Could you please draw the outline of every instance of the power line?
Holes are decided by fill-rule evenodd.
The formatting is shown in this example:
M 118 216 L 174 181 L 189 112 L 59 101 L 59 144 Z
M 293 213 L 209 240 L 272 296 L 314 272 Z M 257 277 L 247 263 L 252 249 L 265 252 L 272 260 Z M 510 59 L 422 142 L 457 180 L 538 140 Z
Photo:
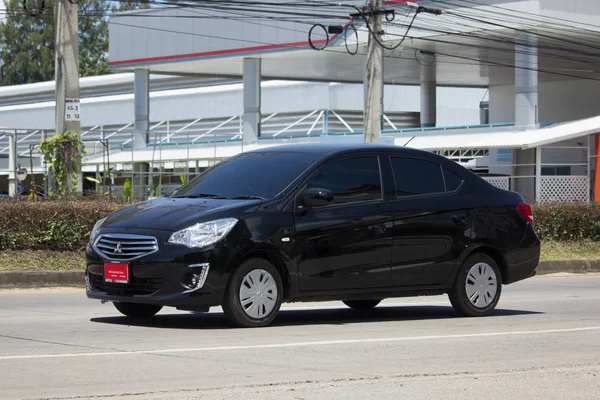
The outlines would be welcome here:
M 475 63 L 476 64 L 510 68 L 520 68 L 529 69 L 526 67 L 517 67 L 502 60 L 484 59 L 476 57 L 471 57 L 450 52 L 437 52 L 443 56 Z M 221 37 L 211 34 L 205 35 L 186 32 L 173 31 L 166 29 L 127 24 L 110 21 L 111 24 L 134 27 L 141 29 L 147 29 L 170 33 L 189 35 L 201 37 L 236 41 L 245 40 L 245 39 L 229 37 Z M 458 35 L 475 39 L 486 40 L 492 43 L 498 43 L 506 45 L 514 45 L 518 43 L 517 41 L 503 39 L 502 36 L 496 38 L 479 35 L 471 33 L 459 33 L 446 30 L 436 29 L 437 33 L 452 35 Z M 455 45 L 458 47 L 491 50 L 505 52 L 509 52 L 509 49 L 500 49 L 496 47 L 459 43 L 448 43 L 445 40 L 428 38 L 426 39 L 406 35 L 395 35 L 401 38 L 405 36 L 413 40 L 419 40 L 435 42 L 447 45 Z M 547 69 L 535 68 L 528 68 L 543 73 L 582 79 L 597 80 L 597 79 L 589 77 L 552 71 Z M 227 20 L 247 17 L 248 18 L 254 18 L 254 15 L 244 15 L 244 11 L 235 11 L 236 16 L 211 15 L 204 15 L 205 18 L 214 18 Z M 572 51 L 567 48 L 553 47 L 549 47 L 543 42 L 536 47 L 542 50 L 548 49 L 553 51 L 566 52 Z M 297 46 L 287 46 L 276 43 L 270 43 L 258 41 L 250 41 L 246 40 L 247 42 L 262 45 L 278 45 L 284 47 L 296 48 Z M 472 65 L 468 63 L 444 60 L 435 60 L 439 63 Z M 569 58 L 568 61 L 575 61 L 585 63 L 592 63 L 592 60 L 578 59 Z M 261 23 L 262 26 L 271 26 L 278 29 L 292 30 L 293 29 Z M 390 55 L 386 55 L 387 58 L 395 58 L 407 60 L 413 59 L 413 57 L 397 57 Z M 600 56 L 597 54 L 586 52 L 581 55 L 595 58 Z M 412 28 L 418 30 L 429 29 L 424 27 L 420 27 L 418 23 L 415 23 Z M 562 59 L 566 60 L 568 59 L 558 53 L 553 56 L 558 59 Z M 281 21 L 287 21 L 288 17 L 282 16 L 280 17 L 273 17 Z M 194 7 L 189 7 L 190 12 L 201 13 Z M 439 21 L 438 25 L 449 24 L 453 22 Z M 422 48 L 412 47 L 408 47 L 415 51 L 420 51 Z M 97 17 L 97 15 L 83 15 L 84 18 L 91 17 Z M 330 49 L 339 54 L 343 51 Z M 245 22 L 257 25 L 260 23 L 254 22 Z M 132 16 L 137 14 L 126 14 L 127 17 Z M 144 12 L 143 16 L 147 16 L 151 14 L 145 13 Z M 199 18 L 203 16 L 198 15 L 193 17 Z M 294 32 L 301 32 L 295 28 Z M 357 51 L 360 46 L 357 42 Z M 202 12 L 210 12 L 207 9 Z M 435 29 L 429 28 L 430 32 Z M 312 14 L 311 18 L 316 18 Z M 292 15 L 288 18 L 294 18 Z
M 510 68 L 524 69 L 536 71 L 547 74 L 580 79 L 599 80 L 595 78 L 557 72 L 551 71 L 544 69 L 521 66 L 520 67 L 500 61 L 488 60 L 439 51 L 435 53 L 445 56 L 470 61 L 481 64 L 486 65 Z M 188 32 L 183 32 L 159 28 L 111 22 L 111 24 L 152 30 L 170 33 L 181 34 L 209 38 L 221 39 L 235 41 L 244 40 L 252 44 L 265 45 L 281 45 L 282 47 L 297 48 L 297 45 L 292 45 L 286 46 L 279 43 L 275 43 L 258 41 L 251 41 L 243 39 L 230 37 L 222 37 L 211 35 L 206 35 Z M 395 58 L 409 60 L 414 59 L 411 57 L 398 57 L 383 55 L 388 58 Z M 479 47 L 474 45 L 456 44 L 459 46 L 466 47 L 477 48 Z M 454 63 L 446 61 L 437 60 L 438 63 L 465 64 L 463 63 Z M 337 54 L 344 53 L 344 51 L 331 49 Z M 419 51 L 423 49 L 414 47 L 407 47 L 410 49 Z M 409 38 L 421 40 L 424 38 L 418 38 L 409 36 Z M 428 39 L 434 42 L 440 40 L 432 39 Z
M 484 6 L 500 10 L 508 11 L 519 14 L 519 18 L 534 21 L 541 21 L 541 22 L 557 24 L 556 21 L 569 23 L 567 24 L 558 24 L 567 27 L 571 27 L 580 28 L 585 26 L 589 27 L 598 28 L 595 30 L 585 29 L 594 32 L 598 32 L 599 25 L 597 25 L 580 22 L 557 17 L 547 17 L 525 11 L 511 9 L 506 7 L 484 3 L 480 1 L 470 0 L 452 0 L 475 5 Z M 510 16 L 512 14 L 496 12 L 487 12 L 493 15 L 499 15 Z M 537 18 L 522 17 L 523 15 L 529 15 Z M 448 0 L 444 4 L 453 4 L 452 1 Z M 577 25 L 581 25 L 581 27 L 577 27 Z M 483 10 L 477 10 L 484 12 Z M 545 18 L 545 20 L 539 18 Z

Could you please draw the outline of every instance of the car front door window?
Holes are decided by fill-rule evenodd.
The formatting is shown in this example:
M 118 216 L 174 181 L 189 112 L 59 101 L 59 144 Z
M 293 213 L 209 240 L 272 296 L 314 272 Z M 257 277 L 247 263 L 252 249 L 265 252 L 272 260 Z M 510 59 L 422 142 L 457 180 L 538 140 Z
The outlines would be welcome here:
M 360 157 L 345 159 L 324 167 L 318 174 L 311 179 L 307 185 L 307 189 L 314 188 L 325 189 L 331 191 L 334 196 L 332 204 L 341 204 L 377 200 L 382 199 L 381 184 L 381 180 L 378 157 L 374 156 Z

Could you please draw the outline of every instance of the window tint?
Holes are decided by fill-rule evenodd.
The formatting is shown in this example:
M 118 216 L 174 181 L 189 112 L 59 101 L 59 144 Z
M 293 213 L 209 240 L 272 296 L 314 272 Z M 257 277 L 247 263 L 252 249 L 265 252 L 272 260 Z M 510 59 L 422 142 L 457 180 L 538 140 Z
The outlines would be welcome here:
M 278 194 L 311 165 L 319 159 L 319 155 L 307 153 L 283 152 L 265 152 L 255 153 L 243 154 L 226 160 L 205 172 L 180 189 L 173 197 L 197 196 L 203 194 L 209 194 L 232 198 L 243 196 L 255 196 L 270 198 Z
M 436 163 L 420 159 L 410 158 L 392 157 L 391 161 L 395 179 L 397 196 L 405 196 L 420 195 L 438 193 L 445 193 L 445 188 L 440 165 Z
M 455 191 L 459 187 L 462 182 L 462 179 L 457 175 L 451 171 L 445 168 L 443 168 L 445 182 L 446 186 L 446 190 L 447 192 L 451 192 Z
M 377 157 L 373 156 L 371 157 L 358 157 L 340 161 L 326 167 L 309 181 L 308 188 L 315 188 L 328 189 L 334 193 L 334 204 L 338 204 L 381 199 L 381 187 L 379 165 Z

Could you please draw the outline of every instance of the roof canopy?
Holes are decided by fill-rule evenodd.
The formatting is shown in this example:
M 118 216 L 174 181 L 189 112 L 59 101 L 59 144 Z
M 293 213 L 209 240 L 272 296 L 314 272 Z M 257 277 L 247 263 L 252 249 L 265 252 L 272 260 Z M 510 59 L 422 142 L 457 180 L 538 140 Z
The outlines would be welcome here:
M 587 136 L 593 134 L 600 133 L 600 116 L 591 118 L 539 128 L 521 129 L 506 126 L 502 127 L 457 129 L 422 131 L 406 130 L 395 134 L 395 144 L 400 145 L 406 144 L 410 147 L 433 151 L 438 150 L 473 149 L 493 149 L 497 148 L 508 149 L 530 149 L 562 142 L 569 140 Z
M 463 127 L 425 130 L 411 129 L 392 132 L 388 131 L 384 135 L 394 136 L 394 144 L 431 151 L 443 150 L 482 149 L 529 149 L 558 143 L 586 136 L 600 132 L 600 116 L 592 118 L 540 128 L 524 129 L 520 130 L 512 126 L 472 127 Z M 277 138 L 261 139 L 257 145 L 243 146 L 241 141 L 213 143 L 207 144 L 171 145 L 158 151 L 155 147 L 133 151 L 129 149 L 115 153 L 111 153 L 111 163 L 152 162 L 192 160 L 200 160 L 207 161 L 227 158 L 245 151 L 271 147 L 281 144 L 318 142 L 322 139 L 318 135 L 314 137 L 275 139 Z M 88 157 L 83 162 L 87 165 L 102 164 L 105 160 L 101 154 Z M 352 137 L 361 133 L 336 135 Z

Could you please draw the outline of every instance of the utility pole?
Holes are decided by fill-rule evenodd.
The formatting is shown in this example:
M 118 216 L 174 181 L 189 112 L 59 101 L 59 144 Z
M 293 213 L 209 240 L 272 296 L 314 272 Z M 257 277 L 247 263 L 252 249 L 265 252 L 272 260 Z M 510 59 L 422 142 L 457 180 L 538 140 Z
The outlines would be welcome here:
M 55 7 L 55 80 L 56 90 L 55 94 L 56 102 L 56 134 L 61 134 L 68 130 L 80 135 L 80 99 L 79 76 L 78 14 L 78 2 L 66 0 L 57 0 Z M 81 165 L 77 169 L 78 180 L 76 192 L 82 192 L 82 182 Z
M 18 193 L 17 165 L 18 161 L 17 146 L 17 133 L 15 129 L 14 133 L 8 133 L 9 145 L 9 155 L 8 159 L 9 167 L 9 173 L 8 177 L 9 187 L 9 197 L 16 197 Z
M 383 33 L 382 29 L 383 25 L 383 0 L 369 0 L 369 14 L 368 22 L 371 34 L 368 39 L 368 46 L 366 72 L 364 86 L 365 103 L 364 120 L 364 139 L 365 143 L 378 143 L 381 132 L 381 121 L 383 110 L 383 49 L 380 44 L 382 40 Z

